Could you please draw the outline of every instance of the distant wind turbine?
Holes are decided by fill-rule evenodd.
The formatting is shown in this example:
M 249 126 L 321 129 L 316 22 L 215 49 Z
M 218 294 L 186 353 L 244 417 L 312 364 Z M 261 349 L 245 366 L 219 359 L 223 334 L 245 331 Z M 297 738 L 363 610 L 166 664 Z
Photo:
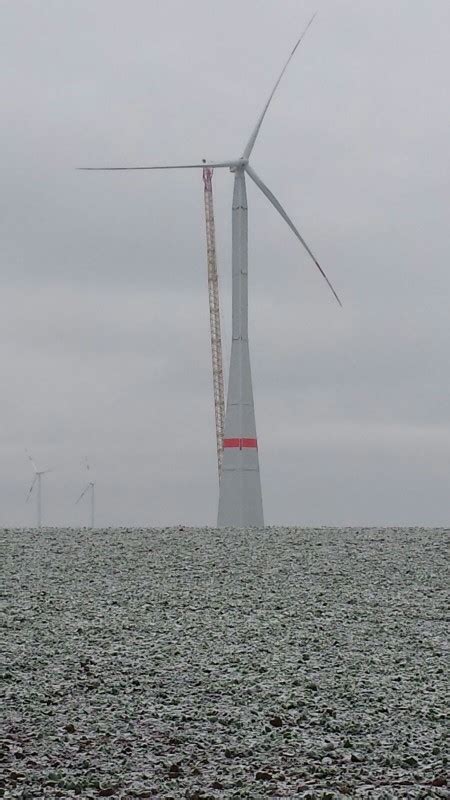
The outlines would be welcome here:
M 91 526 L 92 530 L 95 526 L 95 482 L 91 480 L 85 487 L 76 501 L 76 504 L 80 502 L 83 497 L 90 491 L 91 502 L 90 506 L 91 514 Z M 89 463 L 86 458 L 86 468 L 89 474 L 90 468 Z
M 37 526 L 40 530 L 42 526 L 42 476 L 52 471 L 51 469 L 39 470 L 36 465 L 30 454 L 26 451 L 28 457 L 33 467 L 35 473 L 34 478 L 26 498 L 26 502 L 28 502 L 32 494 L 35 484 L 37 484 Z
M 234 190 L 232 208 L 232 340 L 223 446 L 224 450 L 220 483 L 218 515 L 218 527 L 264 527 L 264 522 L 249 351 L 248 334 L 248 227 L 245 177 L 246 173 L 283 218 L 308 254 L 327 283 L 340 306 L 340 299 L 317 259 L 275 196 L 251 167 L 249 161 L 263 121 L 272 99 L 289 63 L 314 19 L 315 14 L 308 23 L 295 45 L 280 74 L 240 158 L 229 161 L 160 166 L 108 167 L 86 167 L 81 169 L 111 171 L 206 168 L 229 168 L 234 175 Z M 286 159 L 287 164 L 293 158 L 289 155 Z

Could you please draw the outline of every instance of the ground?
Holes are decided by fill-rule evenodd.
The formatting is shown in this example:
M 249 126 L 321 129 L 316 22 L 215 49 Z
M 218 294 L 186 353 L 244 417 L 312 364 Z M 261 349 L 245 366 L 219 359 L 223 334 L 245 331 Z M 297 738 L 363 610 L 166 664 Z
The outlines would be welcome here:
M 317 529 L 273 528 L 257 531 L 176 528 L 161 530 L 84 530 L 2 531 L 4 620 L 3 683 L 6 697 L 2 735 L 5 798 L 191 798 L 378 798 L 449 798 L 444 714 L 448 710 L 446 558 L 447 529 Z

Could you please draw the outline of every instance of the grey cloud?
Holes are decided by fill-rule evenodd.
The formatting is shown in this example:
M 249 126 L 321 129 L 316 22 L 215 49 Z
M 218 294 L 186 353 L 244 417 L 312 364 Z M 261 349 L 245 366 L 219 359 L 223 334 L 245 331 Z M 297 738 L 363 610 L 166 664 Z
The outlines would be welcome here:
M 2 397 L 1 524 L 24 524 L 33 520 L 33 508 L 22 504 L 30 474 L 23 447 L 57 468 L 46 484 L 47 521 L 57 524 L 82 522 L 84 509 L 72 504 L 83 477 L 80 461 L 88 453 L 99 476 L 99 523 L 161 524 L 182 521 L 200 524 L 214 521 L 217 488 L 209 348 L 201 175 L 195 174 L 92 175 L 74 170 L 83 164 L 168 162 L 239 154 L 294 35 L 314 9 L 312 2 L 259 3 L 134 2 L 131 9 L 114 0 L 26 3 L 26 10 L 9 0 L 0 7 L 0 85 L 4 123 L 2 133 L 0 353 L 5 390 Z M 449 516 L 450 431 L 448 220 L 449 175 L 447 77 L 449 69 L 450 6 L 443 0 L 425 6 L 406 1 L 322 3 L 316 23 L 275 98 L 254 152 L 255 167 L 295 220 L 344 298 L 344 310 L 339 310 L 292 235 L 253 186 L 249 187 L 250 221 L 251 346 L 266 515 L 269 522 L 317 524 L 410 523 L 447 524 Z M 226 353 L 229 349 L 231 177 L 224 172 L 215 174 L 215 203 Z

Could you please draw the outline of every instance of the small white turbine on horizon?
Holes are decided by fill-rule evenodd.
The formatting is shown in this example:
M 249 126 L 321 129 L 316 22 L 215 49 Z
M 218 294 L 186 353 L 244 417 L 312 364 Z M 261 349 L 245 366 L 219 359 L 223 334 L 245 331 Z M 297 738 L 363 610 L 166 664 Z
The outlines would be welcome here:
M 26 498 L 26 502 L 28 502 L 32 494 L 35 484 L 37 484 L 37 526 L 40 530 L 42 526 L 42 476 L 52 471 L 51 469 L 39 470 L 30 454 L 26 450 L 26 453 L 33 467 L 35 473 L 34 478 Z
M 340 305 L 341 301 L 317 259 L 277 199 L 256 173 L 250 165 L 249 160 L 263 121 L 272 99 L 289 63 L 314 19 L 315 14 L 306 26 L 290 54 L 279 76 L 240 158 L 229 161 L 159 166 L 109 167 L 85 167 L 80 169 L 96 171 L 113 171 L 206 168 L 229 168 L 234 175 L 234 190 L 232 208 L 232 339 L 224 436 L 224 449 L 219 494 L 218 527 L 264 527 L 264 522 L 253 396 L 248 339 L 248 227 L 245 177 L 246 173 L 275 208 L 293 232 L 315 264 Z
M 90 527 L 93 529 L 95 526 L 95 481 L 90 480 L 85 487 L 78 498 L 75 504 L 78 504 L 84 496 L 88 493 L 90 493 L 90 513 L 91 523 Z M 89 474 L 90 468 L 89 463 L 86 458 L 86 468 Z

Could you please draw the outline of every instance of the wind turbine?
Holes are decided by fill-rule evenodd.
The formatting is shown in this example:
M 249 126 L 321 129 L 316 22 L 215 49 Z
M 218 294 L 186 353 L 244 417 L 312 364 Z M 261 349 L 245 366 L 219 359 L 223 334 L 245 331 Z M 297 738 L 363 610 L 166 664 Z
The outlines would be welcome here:
M 32 494 L 35 484 L 37 484 L 37 526 L 40 530 L 42 526 L 42 476 L 52 471 L 51 469 L 42 470 L 38 470 L 36 465 L 30 454 L 26 451 L 28 457 L 33 467 L 35 473 L 34 478 L 26 498 L 26 502 L 28 502 Z
M 91 496 L 91 528 L 94 529 L 95 515 L 95 482 L 90 480 L 76 501 L 76 504 L 80 502 L 83 497 L 89 492 Z M 89 473 L 90 467 L 88 462 L 86 458 L 86 468 Z
M 264 522 L 250 362 L 248 336 L 248 218 L 245 176 L 248 175 L 279 213 L 302 245 L 327 283 L 340 306 L 340 299 L 316 257 L 277 199 L 250 165 L 249 160 L 265 116 L 273 97 L 289 63 L 314 19 L 315 14 L 306 26 L 290 54 L 277 80 L 240 158 L 227 161 L 207 163 L 210 168 L 229 168 L 234 175 L 234 188 L 232 208 L 232 342 L 223 446 L 224 450 L 219 492 L 218 527 L 264 527 Z M 158 166 L 108 167 L 86 167 L 81 169 L 101 171 L 113 171 L 205 168 L 205 162 L 200 163 Z

